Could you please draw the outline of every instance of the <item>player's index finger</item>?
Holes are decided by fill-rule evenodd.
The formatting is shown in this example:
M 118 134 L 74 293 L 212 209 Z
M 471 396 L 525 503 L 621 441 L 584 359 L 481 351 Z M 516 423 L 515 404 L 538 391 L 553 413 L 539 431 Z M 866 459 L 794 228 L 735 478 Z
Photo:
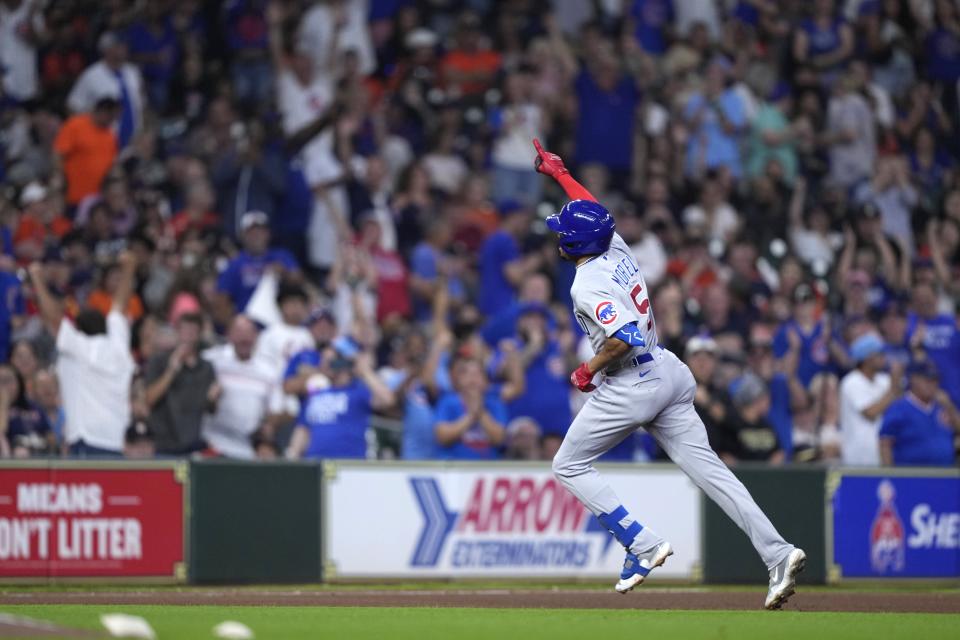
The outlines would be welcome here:
M 543 149 L 538 139 L 534 137 L 533 142 L 533 144 L 535 148 L 538 153 L 542 153 Z

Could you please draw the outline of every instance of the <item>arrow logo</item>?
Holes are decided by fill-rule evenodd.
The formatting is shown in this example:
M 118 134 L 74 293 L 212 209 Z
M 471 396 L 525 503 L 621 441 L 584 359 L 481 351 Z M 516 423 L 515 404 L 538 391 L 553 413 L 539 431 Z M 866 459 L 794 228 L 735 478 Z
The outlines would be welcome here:
M 415 567 L 429 567 L 436 566 L 440 557 L 446 539 L 452 530 L 457 520 L 458 514 L 448 510 L 445 504 L 436 478 L 414 477 L 409 481 L 424 517 L 425 524 L 417 543 L 410 564 Z

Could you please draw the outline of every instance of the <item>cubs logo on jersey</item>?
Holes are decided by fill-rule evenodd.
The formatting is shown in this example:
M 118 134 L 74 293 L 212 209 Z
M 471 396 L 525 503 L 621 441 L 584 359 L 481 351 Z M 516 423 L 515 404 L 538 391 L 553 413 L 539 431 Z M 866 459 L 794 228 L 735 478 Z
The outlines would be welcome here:
M 618 314 L 612 301 L 603 301 L 597 305 L 595 312 L 595 316 L 600 323 L 605 326 L 610 324 L 616 321 Z

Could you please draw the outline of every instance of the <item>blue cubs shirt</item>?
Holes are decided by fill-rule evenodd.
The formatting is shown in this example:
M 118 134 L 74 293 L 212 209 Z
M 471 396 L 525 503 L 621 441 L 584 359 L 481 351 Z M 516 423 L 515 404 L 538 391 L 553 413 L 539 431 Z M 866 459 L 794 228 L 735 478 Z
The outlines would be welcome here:
M 303 457 L 310 458 L 366 458 L 366 434 L 372 411 L 370 390 L 361 382 L 356 380 L 345 387 L 331 387 L 309 393 L 302 402 L 298 423 L 309 430 L 311 440 Z
M 893 463 L 898 466 L 950 466 L 954 464 L 953 432 L 946 422 L 946 417 L 943 409 L 936 401 L 927 407 L 919 403 L 910 393 L 890 405 L 884 415 L 879 433 L 880 437 L 893 438 Z
M 321 353 L 315 349 L 305 349 L 293 355 L 288 362 L 283 378 L 284 381 L 294 378 L 298 373 L 300 366 L 305 365 L 314 368 L 318 368 L 321 363 Z
M 495 459 L 500 457 L 499 450 L 491 444 L 482 427 L 479 423 L 475 423 L 463 434 L 460 441 L 445 447 L 438 444 L 437 454 L 440 459 Z M 467 411 L 458 393 L 452 392 L 444 395 L 438 403 L 436 410 L 436 422 L 452 422 L 462 417 Z M 492 390 L 487 392 L 484 401 L 484 406 L 494 419 L 505 427 L 508 419 L 507 409 L 499 397 L 498 391 Z
M 788 331 L 794 331 L 800 338 L 800 350 L 798 360 L 797 375 L 805 387 L 809 387 L 812 378 L 817 374 L 829 370 L 830 361 L 827 340 L 828 336 L 824 335 L 823 322 L 818 322 L 809 334 L 804 334 L 800 326 L 794 320 L 790 320 L 781 325 L 774 337 L 773 346 L 774 355 L 778 358 L 782 357 L 789 351 L 789 344 Z
M 514 300 L 514 290 L 504 273 L 504 266 L 520 256 L 520 251 L 516 241 L 512 236 L 503 231 L 497 231 L 490 236 L 481 247 L 479 260 L 480 268 L 480 283 L 479 310 L 486 316 L 491 316 L 509 306 Z
M 551 340 L 526 368 L 525 377 L 526 386 L 523 394 L 508 404 L 509 414 L 511 419 L 523 416 L 531 418 L 539 425 L 544 435 L 564 435 L 572 420 L 569 397 L 570 386 L 569 377 L 559 344 Z
M 298 268 L 296 261 L 290 252 L 284 249 L 271 249 L 260 256 L 252 256 L 245 251 L 241 252 L 232 260 L 228 264 L 226 268 L 219 276 L 216 290 L 228 294 L 237 310 L 243 310 L 246 306 L 267 267 L 272 264 L 277 263 L 290 270 L 294 270 Z
M 12 321 L 13 317 L 25 314 L 25 307 L 20 280 L 15 275 L 5 272 L 0 272 L 0 362 L 6 362 L 9 356 Z
M 907 317 L 907 340 L 908 344 L 921 323 L 924 325 L 923 347 L 927 355 L 937 366 L 940 376 L 940 385 L 947 393 L 956 406 L 960 406 L 960 332 L 957 328 L 955 319 L 951 315 L 943 314 L 929 320 L 922 320 L 912 313 Z

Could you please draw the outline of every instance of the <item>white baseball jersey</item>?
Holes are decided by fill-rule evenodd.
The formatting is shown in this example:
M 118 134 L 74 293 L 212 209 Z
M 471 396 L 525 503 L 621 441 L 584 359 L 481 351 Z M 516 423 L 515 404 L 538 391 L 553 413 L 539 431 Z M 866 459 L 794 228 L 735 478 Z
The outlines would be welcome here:
M 588 335 L 595 353 L 600 351 L 605 341 L 626 325 L 635 322 L 646 346 L 634 348 L 628 357 L 633 357 L 653 350 L 657 345 L 656 327 L 645 282 L 631 250 L 622 238 L 615 232 L 608 250 L 579 265 L 571 290 L 576 316 L 581 327 Z
M 780 535 L 743 486 L 709 446 L 706 430 L 693 405 L 696 383 L 689 369 L 673 353 L 657 346 L 656 328 L 646 286 L 632 252 L 620 236 L 614 233 L 609 250 L 579 265 L 571 291 L 578 323 L 588 333 L 594 352 L 600 351 L 606 340 L 630 323 L 635 323 L 645 346 L 634 347 L 627 358 L 608 367 L 569 428 L 553 462 L 553 470 L 564 486 L 598 517 L 624 511 L 623 503 L 593 465 L 599 456 L 613 448 L 640 427 L 644 427 L 668 455 L 746 533 L 769 570 L 780 564 L 794 549 Z M 645 524 L 631 540 L 623 539 L 634 518 L 625 511 L 613 533 L 630 552 L 642 557 L 663 543 L 663 539 Z M 629 358 L 650 354 L 634 367 L 626 366 Z

